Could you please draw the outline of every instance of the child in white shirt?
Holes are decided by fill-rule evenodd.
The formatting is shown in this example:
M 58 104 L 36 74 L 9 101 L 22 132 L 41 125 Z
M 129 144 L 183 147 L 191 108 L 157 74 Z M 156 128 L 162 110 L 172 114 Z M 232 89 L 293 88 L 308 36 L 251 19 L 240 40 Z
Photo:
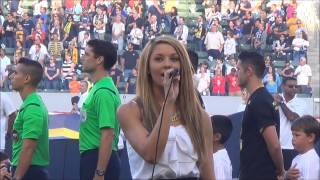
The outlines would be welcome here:
M 290 169 L 287 171 L 286 176 L 287 179 L 310 180 L 320 180 L 320 159 L 314 148 L 315 144 L 319 138 L 320 134 L 320 125 L 318 121 L 313 117 L 308 115 L 309 116 L 304 116 L 294 121 L 291 127 L 292 132 L 293 136 L 292 143 L 295 149 L 299 154 L 293 160 Z
M 230 31 L 228 31 L 227 34 L 227 39 L 225 40 L 224 47 L 224 56 L 225 54 L 226 58 L 233 57 L 236 53 L 236 45 L 237 45 L 235 40 L 233 36 L 235 35 Z
M 233 128 L 231 121 L 228 117 L 220 115 L 215 115 L 211 117 L 212 126 L 213 128 L 213 156 L 214 170 L 215 178 L 218 180 L 227 180 L 232 179 L 232 165 L 230 159 L 226 150 L 224 146 L 224 144 L 228 139 L 229 138 Z

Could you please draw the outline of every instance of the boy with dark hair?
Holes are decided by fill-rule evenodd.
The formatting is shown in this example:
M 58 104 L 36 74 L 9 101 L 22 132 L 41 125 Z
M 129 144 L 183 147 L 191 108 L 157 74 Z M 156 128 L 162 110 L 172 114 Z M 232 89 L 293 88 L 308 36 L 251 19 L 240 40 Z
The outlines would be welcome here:
M 48 174 L 46 168 L 49 164 L 49 150 L 48 127 L 48 111 L 40 96 L 36 92 L 37 87 L 43 76 L 43 69 L 40 63 L 26 58 L 21 58 L 18 63 L 14 71 L 11 75 L 12 87 L 14 90 L 18 91 L 23 101 L 18 112 L 19 112 L 13 126 L 13 155 L 12 159 L 14 179 L 32 179 L 36 177 L 44 180 L 48 179 Z
M 213 160 L 215 165 L 214 168 L 214 172 L 216 179 L 232 179 L 232 165 L 229 157 L 224 145 L 230 136 L 231 132 L 232 132 L 233 128 L 231 121 L 228 117 L 221 115 L 216 115 L 211 117 L 211 119 L 213 130 Z
M 318 121 L 313 117 L 309 115 L 301 117 L 294 121 L 291 127 L 293 137 L 292 142 L 295 149 L 299 154 L 294 158 L 292 162 L 291 167 L 286 174 L 286 178 L 291 179 L 320 179 L 320 159 L 314 148 L 315 144 L 320 137 L 320 125 Z

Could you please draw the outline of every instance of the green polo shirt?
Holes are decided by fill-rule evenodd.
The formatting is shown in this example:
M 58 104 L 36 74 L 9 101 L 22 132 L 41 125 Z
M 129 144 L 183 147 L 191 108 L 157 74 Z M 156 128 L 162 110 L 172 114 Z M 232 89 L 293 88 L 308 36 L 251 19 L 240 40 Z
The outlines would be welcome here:
M 79 136 L 80 149 L 80 153 L 93 149 L 98 149 L 100 145 L 101 128 L 112 128 L 114 131 L 114 136 L 112 144 L 112 150 L 117 150 L 118 139 L 119 135 L 119 123 L 116 114 L 117 109 L 121 103 L 119 93 L 113 82 L 112 77 L 104 77 L 95 83 L 88 95 L 82 107 L 81 112 L 80 137 Z
M 49 149 L 48 126 L 48 112 L 40 96 L 35 92 L 33 92 L 27 96 L 20 107 L 20 108 L 13 126 L 13 153 L 12 162 L 15 167 L 19 164 L 20 153 L 22 149 L 24 139 L 32 139 L 37 141 L 36 150 L 33 152 L 31 165 L 45 166 L 49 165 Z

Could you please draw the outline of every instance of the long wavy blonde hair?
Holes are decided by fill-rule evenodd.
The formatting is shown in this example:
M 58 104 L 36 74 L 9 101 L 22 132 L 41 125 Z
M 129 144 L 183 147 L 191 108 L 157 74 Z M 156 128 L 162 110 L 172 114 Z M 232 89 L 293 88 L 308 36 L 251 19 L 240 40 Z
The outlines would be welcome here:
M 153 94 L 152 88 L 153 82 L 150 72 L 149 66 L 151 54 L 156 46 L 163 43 L 172 46 L 178 54 L 180 63 L 180 81 L 179 94 L 177 98 L 178 110 L 179 110 L 182 123 L 185 127 L 190 137 L 194 147 L 200 159 L 204 156 L 205 152 L 205 147 L 206 143 L 203 130 L 203 119 L 201 111 L 202 108 L 199 101 L 195 90 L 193 85 L 193 81 L 192 66 L 187 52 L 183 45 L 172 37 L 168 36 L 160 36 L 155 39 L 151 40 L 145 47 L 142 52 L 140 58 L 139 70 L 137 82 L 137 98 L 142 104 L 142 109 L 143 117 L 142 121 L 146 129 L 151 132 L 153 128 L 156 123 L 157 119 L 160 114 L 161 109 L 155 99 L 156 94 Z

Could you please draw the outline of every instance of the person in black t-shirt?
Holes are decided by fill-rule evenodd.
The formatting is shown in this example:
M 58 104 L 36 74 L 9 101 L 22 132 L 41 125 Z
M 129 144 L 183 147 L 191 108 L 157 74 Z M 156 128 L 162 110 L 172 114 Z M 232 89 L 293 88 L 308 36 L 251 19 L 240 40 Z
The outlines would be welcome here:
M 136 67 L 137 61 L 139 58 L 139 54 L 133 48 L 132 42 L 131 44 L 129 41 L 128 46 L 128 50 L 124 52 L 120 60 L 121 68 L 121 69 L 124 73 L 125 82 L 128 78 L 131 73 L 132 69 Z
M 242 129 L 241 133 L 242 147 L 240 154 L 240 180 L 247 179 L 266 179 L 270 180 L 284 177 L 284 168 L 283 159 L 279 139 L 279 113 L 273 98 L 263 86 L 262 79 L 266 67 L 262 56 L 255 52 L 248 52 L 244 51 L 239 56 L 238 66 L 239 86 L 246 89 L 250 96 L 248 100 L 246 108 L 243 117 Z
M 14 48 L 15 46 L 15 37 L 16 27 L 16 23 L 14 21 L 12 14 L 8 14 L 7 16 L 7 20 L 5 20 L 3 24 L 4 38 L 4 42 L 7 48 Z

